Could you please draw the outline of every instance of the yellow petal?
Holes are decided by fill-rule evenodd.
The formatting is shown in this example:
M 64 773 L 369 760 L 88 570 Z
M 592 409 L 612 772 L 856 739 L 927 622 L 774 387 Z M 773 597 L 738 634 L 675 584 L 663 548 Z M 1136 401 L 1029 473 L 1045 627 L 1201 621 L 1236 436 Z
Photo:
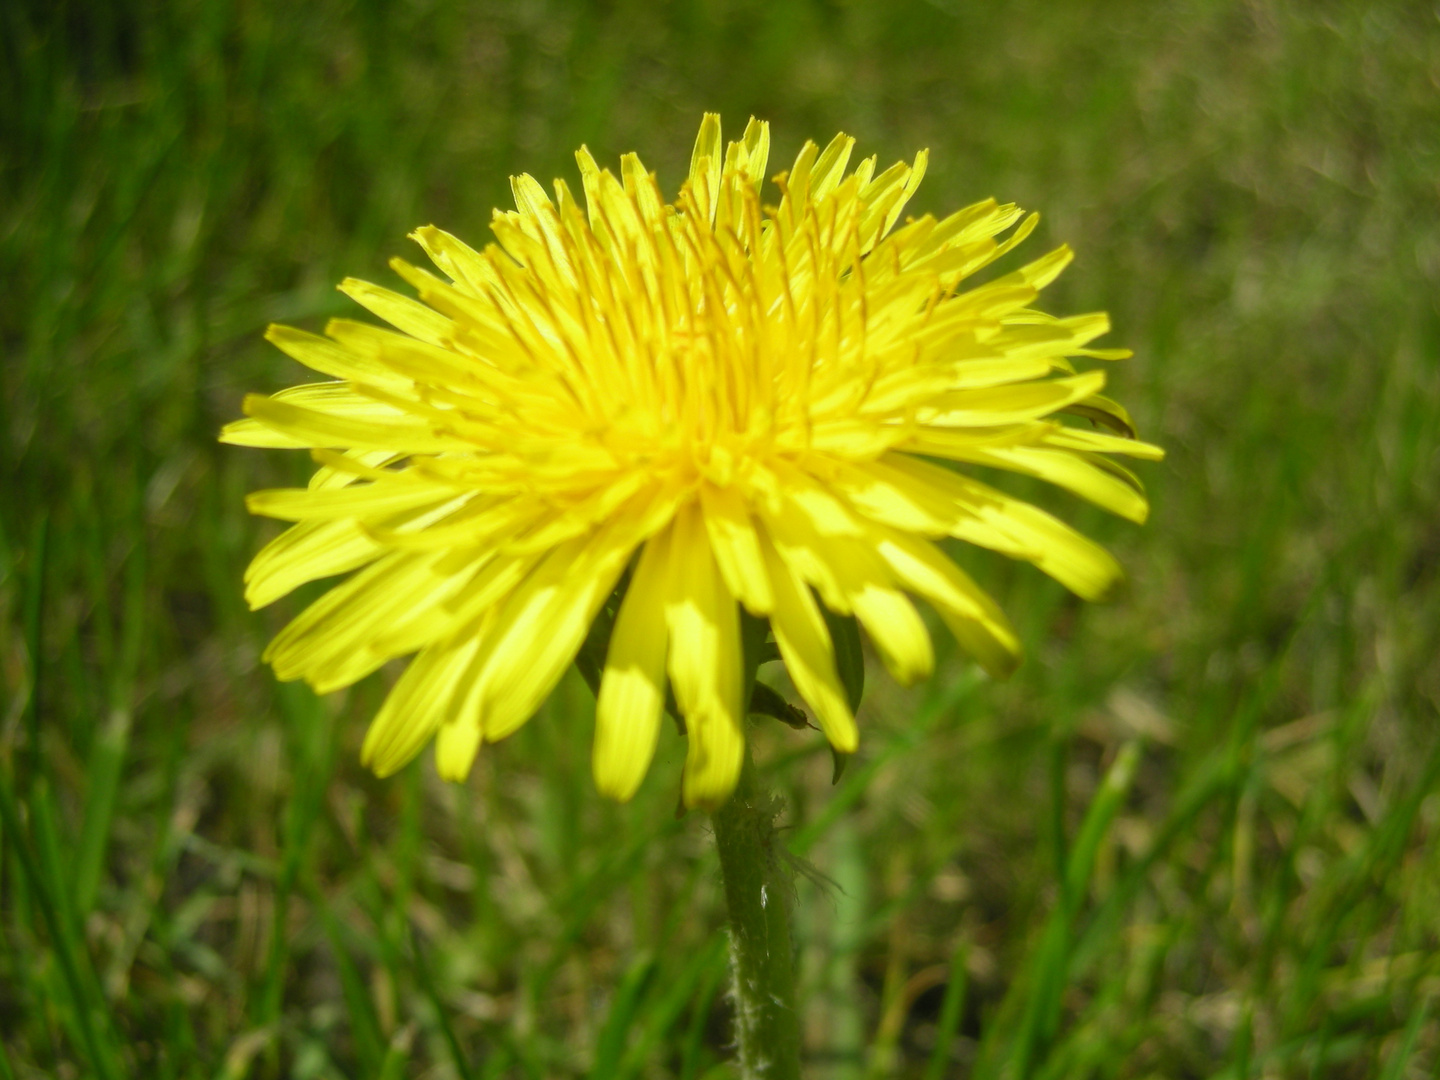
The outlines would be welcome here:
M 705 113 L 693 150 L 688 180 L 702 211 L 707 214 L 707 220 L 713 220 L 719 199 L 722 164 L 720 115 L 716 113 Z
M 867 249 L 892 228 L 906 204 L 913 195 L 925 173 L 928 162 L 928 151 L 923 150 L 918 153 L 913 167 L 899 162 L 864 186 L 858 197 L 866 205 L 859 227 L 859 232 Z
M 867 471 L 898 500 L 908 500 L 912 510 L 944 525 L 948 535 L 1030 562 L 1085 599 L 1097 599 L 1105 595 L 1122 574 L 1118 563 L 1103 548 L 1042 510 L 970 478 L 902 453 L 892 453 Z M 873 519 L 905 529 L 914 519 L 886 514 L 883 502 L 875 501 L 865 510 Z
M 672 528 L 668 588 L 665 617 L 670 639 L 668 667 L 675 698 L 687 724 L 688 747 L 681 794 L 687 806 L 713 808 L 727 799 L 739 777 L 744 748 L 741 706 L 741 663 L 737 606 L 715 563 L 699 507 L 693 503 L 680 511 Z
M 747 158 L 745 171 L 752 184 L 758 189 L 765 179 L 765 172 L 770 149 L 770 135 L 769 124 L 751 117 L 742 136 L 742 143 L 745 147 Z
M 486 740 L 500 740 L 523 724 L 536 711 L 575 656 L 597 611 L 611 592 L 632 552 L 664 522 L 658 519 L 669 507 L 648 490 L 633 498 L 592 535 L 570 540 L 550 550 L 527 579 L 508 596 L 497 616 L 496 627 L 486 646 L 485 664 L 480 679 L 482 724 Z
M 242 404 L 244 411 L 260 423 L 277 431 L 303 446 L 342 449 L 386 450 L 405 454 L 432 453 L 469 449 L 468 445 L 453 437 L 438 432 L 425 420 L 398 414 L 373 402 L 365 416 L 347 415 L 341 410 L 327 405 L 321 408 L 300 407 L 278 397 L 247 395 Z M 221 435 L 224 441 L 239 441 L 244 435 L 231 430 Z
M 358 279 L 346 278 L 337 288 L 361 305 L 400 330 L 432 345 L 440 345 L 454 336 L 452 321 L 426 305 L 403 295 Z
M 1052 283 L 1073 260 L 1074 254 L 1068 244 L 1062 244 L 1054 250 L 1024 266 L 1009 277 L 1022 281 L 1038 290 Z
M 311 490 L 323 490 L 346 487 L 360 479 L 388 479 L 394 471 L 384 471 L 384 466 L 396 463 L 404 457 L 388 451 L 350 451 L 338 452 L 313 448 L 310 455 L 323 466 L 313 474 L 306 487 Z
M 934 665 L 933 649 L 928 631 L 912 603 L 898 590 L 872 580 L 864 582 L 849 593 L 850 602 L 857 619 L 865 629 L 891 676 L 902 685 L 909 685 L 930 675 Z
M 701 486 L 701 505 L 708 537 L 721 573 L 729 590 L 755 616 L 764 616 L 770 612 L 773 602 L 769 579 L 753 521 L 741 497 L 733 488 L 719 488 L 707 484 Z
M 735 716 L 712 703 L 687 716 L 687 749 L 682 778 L 682 799 L 686 807 L 713 811 L 723 805 L 735 788 L 743 765 L 744 749 L 744 734 Z
M 895 372 L 880 378 L 869 392 L 861 409 L 866 414 L 891 412 L 926 403 L 944 393 L 988 388 L 1024 382 L 1046 376 L 1052 369 L 1046 358 L 1014 359 L 1007 357 L 982 357 L 923 365 Z M 977 422 L 968 426 L 980 426 Z
M 623 802 L 631 798 L 644 777 L 654 753 L 665 699 L 665 664 L 668 639 L 664 607 L 669 568 L 669 531 L 653 536 L 640 555 L 614 626 L 596 704 L 596 730 L 592 758 L 595 785 L 601 794 Z
M 958 428 L 951 429 L 917 426 L 911 430 L 907 437 L 895 444 L 895 449 L 909 453 L 954 460 L 956 455 L 966 453 L 976 446 L 999 446 L 1034 443 L 1045 440 L 1045 433 L 1059 426 L 1050 420 L 994 427 Z
M 423 515 L 418 528 L 412 520 L 400 519 L 393 525 L 366 522 L 366 531 L 388 547 L 418 551 L 435 551 L 469 547 L 491 543 L 499 544 L 521 533 L 547 517 L 546 508 L 536 499 L 524 497 L 490 499 L 472 496 L 470 501 L 441 518 L 433 513 Z M 449 502 L 436 510 L 451 508 Z
M 326 325 L 326 333 L 348 349 L 369 356 L 385 375 L 384 379 L 371 376 L 357 377 L 355 382 L 397 393 L 415 395 L 415 381 L 461 389 L 488 385 L 484 377 L 493 374 L 493 369 L 456 350 L 427 343 L 401 333 L 349 319 L 333 319 Z
M 282 681 L 303 678 L 319 692 L 328 692 L 353 683 L 378 668 L 389 656 L 373 650 L 374 643 L 399 622 L 422 618 L 461 587 L 468 573 L 437 574 L 435 557 L 399 552 L 387 555 L 310 605 L 278 634 L 262 655 Z
M 994 426 L 1011 424 L 1046 416 L 1090 397 L 1103 387 L 1105 379 L 1104 371 L 1096 370 L 1072 377 L 972 390 L 958 391 L 940 396 L 920 411 L 920 422 L 942 426 Z
M 391 690 L 368 730 L 361 751 L 361 762 L 381 777 L 392 775 L 410 761 L 441 726 L 447 715 L 447 707 L 461 687 L 461 679 L 478 646 L 478 633 L 429 647 L 413 660 Z
M 436 737 L 436 761 L 437 773 L 442 779 L 457 783 L 463 781 L 469 774 L 482 741 L 482 731 L 480 725 L 474 722 L 450 721 L 441 726 Z
M 916 532 L 933 537 L 945 536 L 964 514 L 958 496 L 925 483 L 922 478 L 892 467 L 896 455 L 888 455 L 880 461 L 853 465 L 838 463 L 833 471 L 832 484 L 857 510 L 874 520 L 910 532 Z
M 543 256 L 525 260 L 533 272 L 540 277 L 552 292 L 561 295 L 575 284 L 575 273 L 561 220 L 554 204 L 537 181 L 526 173 L 511 179 L 512 189 L 525 231 L 539 240 Z
M 356 390 L 356 383 L 349 381 L 327 381 L 294 386 L 276 393 L 269 400 L 321 411 L 335 416 L 384 423 L 412 419 L 402 408 L 398 410 Z M 418 398 L 409 402 L 418 406 Z
M 453 636 L 458 627 L 471 624 L 488 613 L 523 576 L 523 571 L 495 549 L 479 548 L 472 551 L 447 553 L 434 562 L 434 571 L 438 580 L 424 597 L 416 596 L 405 610 L 386 625 L 376 630 L 365 648 L 367 653 L 384 660 L 421 650 L 433 642 Z M 476 602 L 483 594 L 492 598 L 489 603 Z
M 796 468 L 782 473 L 787 495 L 797 494 L 788 513 L 766 517 L 766 527 L 786 563 L 805 581 L 816 586 L 828 607 L 842 614 L 854 613 L 876 645 L 885 664 L 897 680 L 906 684 L 927 676 L 933 668 L 933 653 L 928 633 L 912 605 L 895 588 L 889 569 L 875 554 L 863 522 L 828 485 Z
M 501 609 L 483 670 L 482 727 L 491 742 L 505 737 L 526 722 L 542 704 L 581 646 L 591 621 L 625 565 L 623 555 L 598 566 L 586 556 L 592 537 L 573 539 L 551 550 L 524 582 L 512 592 Z
M 855 138 L 839 132 L 821 153 L 812 168 L 809 180 L 809 195 L 812 200 L 818 203 L 839 185 L 855 144 Z
M 444 618 L 445 626 L 436 633 L 449 634 L 453 627 L 468 625 L 502 603 L 526 577 L 541 557 L 540 553 L 530 552 L 519 554 L 500 551 L 487 561 L 466 586 L 433 615 L 436 619 Z
M 653 229 L 664 223 L 666 211 L 663 198 L 653 174 L 646 170 L 638 155 L 631 153 L 622 156 L 621 160 L 623 184 L 625 192 L 634 198 L 640 218 Z
M 858 731 L 841 681 L 835 667 L 833 644 L 821 613 L 809 589 L 779 555 L 767 537 L 762 537 L 762 548 L 774 587 L 775 601 L 771 624 L 787 670 L 798 691 L 813 711 L 828 740 L 841 753 L 852 753 L 858 745 Z
M 862 460 L 875 457 L 912 437 L 912 431 L 907 425 L 866 417 L 845 416 L 816 423 L 809 432 L 808 447 L 811 451 L 820 453 L 833 452 L 841 459 Z
M 495 272 L 482 255 L 451 234 L 431 224 L 417 229 L 410 235 L 424 250 L 434 263 L 455 282 L 478 296 L 497 281 Z
M 256 448 L 279 449 L 306 449 L 314 445 L 313 441 L 288 434 L 263 424 L 256 420 L 248 418 L 228 423 L 222 427 L 219 439 L 222 443 Z
M 1165 451 L 1161 447 L 1131 438 L 1122 437 L 1071 427 L 1058 427 L 1050 431 L 1043 440 L 1047 445 L 1082 451 L 1122 454 L 1147 460 L 1157 461 L 1164 459 Z
M 529 529 L 510 540 L 507 546 L 511 550 L 542 550 L 591 530 L 614 515 L 621 506 L 650 482 L 643 472 L 636 471 L 622 474 L 612 483 L 598 482 L 593 492 L 573 505 L 548 517 L 537 517 Z
M 993 675 L 1002 678 L 1014 670 L 1021 652 L 1020 642 L 1004 615 L 989 597 L 942 552 L 928 541 L 876 526 L 878 554 L 885 559 L 906 589 L 928 600 L 944 620 L 959 644 Z
M 379 520 L 429 505 L 448 502 L 457 495 L 454 490 L 420 480 L 405 474 L 397 474 L 394 480 L 352 485 L 336 489 L 312 490 L 307 488 L 263 490 L 251 493 L 246 499 L 247 508 L 254 514 L 293 521 L 368 518 Z
M 366 382 L 372 381 L 382 384 L 397 383 L 396 376 L 368 354 L 327 338 L 279 324 L 272 324 L 266 329 L 265 338 L 292 358 L 313 369 L 337 379 Z
M 245 574 L 245 597 L 252 611 L 266 606 L 306 582 L 356 569 L 378 557 L 384 550 L 352 519 L 308 521 L 295 525 L 273 540 L 255 556 Z
M 1148 516 L 1149 505 L 1143 493 L 1131 483 L 1068 450 L 1016 446 L 1012 447 L 980 447 L 970 452 L 967 459 L 978 464 L 991 465 L 1039 478 L 1061 487 L 1137 524 L 1143 524 Z
M 815 587 L 827 607 L 841 614 L 850 615 L 852 611 L 835 569 L 827 560 L 814 530 L 806 527 L 804 520 L 794 513 L 775 513 L 763 505 L 758 506 L 760 519 L 766 532 L 787 566 L 791 567 L 800 579 Z

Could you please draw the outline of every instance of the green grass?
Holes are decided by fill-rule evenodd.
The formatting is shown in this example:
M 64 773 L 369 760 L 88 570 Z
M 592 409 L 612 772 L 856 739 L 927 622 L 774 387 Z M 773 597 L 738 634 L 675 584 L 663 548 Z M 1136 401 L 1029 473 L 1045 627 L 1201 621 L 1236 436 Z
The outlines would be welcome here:
M 870 679 L 861 752 L 836 787 L 819 740 L 781 728 L 757 730 L 757 756 L 786 800 L 790 846 L 824 877 L 797 876 L 797 939 L 810 1076 L 830 1078 L 1419 1078 L 1440 1069 L 1440 729 L 1440 215 L 1440 26 L 1428 5 L 1199 0 L 1064 2 L 675 0 L 671 3 L 61 3 L 0 6 L 0 1077 L 720 1077 L 729 1058 L 718 872 L 703 816 L 674 817 L 682 744 L 671 732 L 633 804 L 603 803 L 588 778 L 591 699 L 572 676 L 536 721 L 484 755 L 467 786 L 441 785 L 428 761 L 382 783 L 357 766 L 359 740 L 385 689 L 383 675 L 326 700 L 274 682 L 257 654 L 298 601 L 252 616 L 240 600 L 240 573 L 270 528 L 243 514 L 243 492 L 301 476 L 302 456 L 221 448 L 213 439 L 246 390 L 275 390 L 302 374 L 259 336 L 274 318 L 313 328 L 349 307 L 331 286 L 347 273 L 382 281 L 409 228 L 431 221 L 480 241 L 511 171 L 570 176 L 581 141 L 606 160 L 633 148 L 675 189 L 702 109 L 772 120 L 780 161 L 843 127 L 886 160 L 933 149 L 917 209 L 941 211 L 993 194 L 1046 213 L 1032 252 L 1066 239 L 1080 254 L 1047 306 L 1066 312 L 1105 308 L 1136 357 L 1113 369 L 1112 388 L 1170 457 L 1145 471 L 1156 509 L 1143 530 L 1034 492 L 1118 552 L 1132 581 L 1114 604 L 1084 607 L 1029 569 L 961 553 L 1022 628 L 1029 659 L 1009 684 L 990 684 L 948 652 L 933 683 L 905 693 Z

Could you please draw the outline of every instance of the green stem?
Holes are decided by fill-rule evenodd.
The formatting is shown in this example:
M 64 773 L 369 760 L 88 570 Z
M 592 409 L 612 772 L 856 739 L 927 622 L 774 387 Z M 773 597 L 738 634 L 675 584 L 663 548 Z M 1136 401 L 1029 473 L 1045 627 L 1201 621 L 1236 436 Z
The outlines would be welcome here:
M 795 998 L 789 916 L 789 884 L 781 862 L 774 823 L 775 811 L 772 799 L 758 788 L 747 744 L 743 773 L 731 799 L 712 816 L 729 916 L 736 1031 L 742 1080 L 798 1080 L 800 1073 L 800 1030 Z

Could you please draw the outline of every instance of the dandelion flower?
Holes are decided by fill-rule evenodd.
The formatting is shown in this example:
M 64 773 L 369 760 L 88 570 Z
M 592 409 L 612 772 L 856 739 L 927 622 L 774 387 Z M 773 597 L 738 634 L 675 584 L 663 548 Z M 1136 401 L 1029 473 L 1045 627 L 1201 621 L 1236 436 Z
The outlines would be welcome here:
M 444 277 L 395 259 L 392 265 L 419 300 L 350 278 L 339 289 L 394 329 L 338 318 L 319 336 L 276 325 L 266 336 L 289 356 L 332 379 L 244 400 L 247 417 L 224 428 L 226 443 L 309 449 L 320 467 L 306 488 L 253 492 L 251 512 L 296 523 L 257 554 L 246 575 L 248 602 L 257 609 L 310 580 L 352 574 L 288 624 L 264 654 L 280 679 L 304 679 L 320 693 L 347 686 L 394 658 L 415 653 L 367 731 L 362 759 L 381 776 L 397 771 L 434 737 L 439 774 L 465 778 L 482 743 L 502 739 L 526 722 L 557 683 L 628 570 L 598 693 L 593 765 L 598 789 L 620 800 L 633 795 L 653 756 L 669 686 L 688 733 L 682 795 L 687 805 L 716 806 L 734 789 L 745 749 L 740 608 L 767 620 L 792 681 L 836 751 L 854 752 L 859 738 L 821 606 L 856 619 L 893 677 L 908 683 L 931 672 L 933 646 L 912 598 L 924 599 L 985 669 L 1004 674 L 1018 660 L 1019 640 L 997 605 L 936 544 L 948 536 L 1030 562 L 1084 598 L 1101 596 L 1120 573 L 1111 556 L 1051 515 L 968 476 L 963 466 L 986 466 L 1042 478 L 1138 523 L 1148 510 L 1139 482 L 1106 454 L 1159 458 L 1160 450 L 1135 440 L 1124 410 L 1101 395 L 1103 371 L 1076 372 L 1070 358 L 1117 359 L 1129 353 L 1088 346 L 1110 326 L 1104 313 L 1057 319 L 1030 306 L 1072 258 L 1067 246 L 973 289 L 961 284 L 1020 243 L 1037 221 L 1013 205 L 984 201 L 946 217 L 897 221 L 925 171 L 926 153 L 877 173 L 874 156 L 849 169 L 854 140 L 840 134 L 823 150 L 808 142 L 765 203 L 768 125 L 752 120 L 740 140 L 722 147 L 718 116 L 705 116 L 679 198 L 670 204 L 635 154 L 623 156 L 618 177 L 578 151 L 585 206 L 557 179 L 552 197 L 529 175 L 511 180 L 518 210 L 494 215 L 495 243 L 479 252 L 433 226 L 412 234 Z

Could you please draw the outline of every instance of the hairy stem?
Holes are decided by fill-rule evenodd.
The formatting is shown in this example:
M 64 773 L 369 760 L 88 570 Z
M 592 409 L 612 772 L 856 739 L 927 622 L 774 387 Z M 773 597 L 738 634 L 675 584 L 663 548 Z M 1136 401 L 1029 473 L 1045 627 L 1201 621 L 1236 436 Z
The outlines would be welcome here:
M 772 800 L 758 788 L 747 745 L 743 774 L 732 798 L 712 816 L 729 916 L 732 970 L 741 1080 L 799 1080 L 800 1032 L 795 998 L 789 916 L 789 887 L 778 852 Z

